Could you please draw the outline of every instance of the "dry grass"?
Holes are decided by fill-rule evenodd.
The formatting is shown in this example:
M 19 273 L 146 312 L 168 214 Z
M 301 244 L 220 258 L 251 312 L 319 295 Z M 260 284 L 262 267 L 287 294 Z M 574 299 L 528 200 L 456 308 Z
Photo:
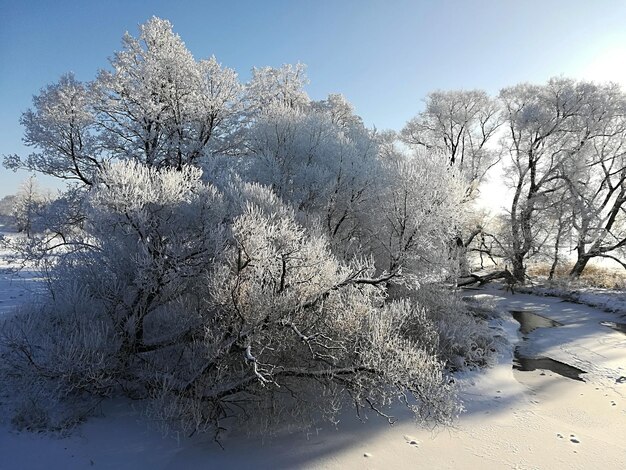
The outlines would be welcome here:
M 599 288 L 620 289 L 626 288 L 626 270 L 619 267 L 600 266 L 600 265 L 589 263 L 578 280 L 572 282 L 578 286 Z M 551 267 L 549 263 L 538 263 L 528 266 L 527 273 L 531 278 L 547 278 Z M 574 264 L 562 264 L 558 266 L 554 278 L 555 282 L 571 281 L 568 275 L 573 265 Z

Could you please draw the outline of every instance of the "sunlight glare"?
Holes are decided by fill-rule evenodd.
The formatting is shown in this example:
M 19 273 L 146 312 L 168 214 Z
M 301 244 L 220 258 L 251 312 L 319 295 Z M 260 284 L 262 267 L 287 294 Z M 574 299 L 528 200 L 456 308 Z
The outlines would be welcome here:
M 585 65 L 581 73 L 581 78 L 585 78 L 591 80 L 599 82 L 615 82 L 626 88 L 626 46 L 610 46 L 604 50 Z

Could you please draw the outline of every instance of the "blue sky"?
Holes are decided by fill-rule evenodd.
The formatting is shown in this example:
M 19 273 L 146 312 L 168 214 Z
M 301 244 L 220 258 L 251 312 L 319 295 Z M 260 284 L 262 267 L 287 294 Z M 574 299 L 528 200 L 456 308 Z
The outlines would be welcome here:
M 137 35 L 138 25 L 154 15 L 169 19 L 197 59 L 215 55 L 221 63 L 235 69 L 245 81 L 251 67 L 300 62 L 308 64 L 309 93 L 315 100 L 335 92 L 344 93 L 367 124 L 382 128 L 398 129 L 421 109 L 423 96 L 435 89 L 481 88 L 495 94 L 502 87 L 525 81 L 542 82 L 554 75 L 626 82 L 626 1 L 553 0 L 464 0 L 448 1 L 370 0 L 158 1 L 118 0 L 78 1 L 0 0 L 0 154 L 29 152 L 21 143 L 20 114 L 30 106 L 32 95 L 67 71 L 73 71 L 80 80 L 92 80 L 98 68 L 106 68 L 113 52 L 119 49 L 124 31 Z M 13 192 L 26 175 L 0 168 L 0 197 Z

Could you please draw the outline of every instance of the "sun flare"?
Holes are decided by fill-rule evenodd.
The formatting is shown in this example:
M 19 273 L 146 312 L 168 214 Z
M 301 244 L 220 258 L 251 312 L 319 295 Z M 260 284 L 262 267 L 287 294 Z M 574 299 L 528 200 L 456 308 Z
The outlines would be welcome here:
M 584 67 L 581 74 L 584 78 L 599 82 L 614 82 L 619 83 L 622 87 L 626 87 L 626 46 L 609 46 L 591 59 Z

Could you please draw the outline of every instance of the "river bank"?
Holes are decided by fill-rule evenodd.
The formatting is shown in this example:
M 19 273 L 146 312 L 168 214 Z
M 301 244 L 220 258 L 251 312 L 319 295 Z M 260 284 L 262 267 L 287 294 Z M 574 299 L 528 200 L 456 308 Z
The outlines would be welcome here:
M 416 427 L 405 410 L 395 409 L 398 420 L 394 427 L 375 417 L 364 423 L 359 421 L 347 410 L 337 427 L 324 424 L 308 433 L 281 433 L 266 441 L 241 434 L 230 434 L 223 440 L 224 450 L 206 437 L 163 438 L 157 431 L 149 429 L 128 403 L 114 402 L 103 405 L 98 416 L 90 419 L 67 438 L 14 432 L 5 421 L 0 428 L 0 469 L 103 468 L 127 469 L 246 468 L 323 468 L 328 469 L 399 468 L 459 469 L 470 468 L 497 469 L 584 469 L 591 468 L 618 469 L 626 467 L 626 378 L 626 334 L 610 326 L 619 322 L 619 316 L 583 305 L 565 302 L 558 298 L 505 293 L 494 285 L 467 294 L 490 297 L 502 315 L 490 324 L 503 343 L 497 363 L 487 369 L 456 374 L 466 410 L 453 428 L 424 429 Z M 522 371 L 514 369 L 515 353 L 530 357 L 544 357 L 581 369 L 583 380 L 572 380 L 549 370 Z M 510 311 L 529 312 L 551 320 L 556 324 L 522 333 Z

